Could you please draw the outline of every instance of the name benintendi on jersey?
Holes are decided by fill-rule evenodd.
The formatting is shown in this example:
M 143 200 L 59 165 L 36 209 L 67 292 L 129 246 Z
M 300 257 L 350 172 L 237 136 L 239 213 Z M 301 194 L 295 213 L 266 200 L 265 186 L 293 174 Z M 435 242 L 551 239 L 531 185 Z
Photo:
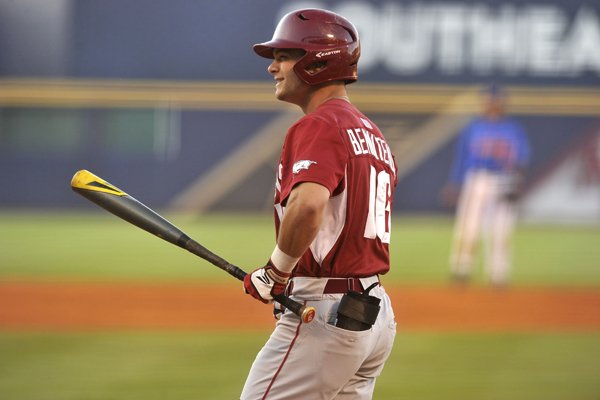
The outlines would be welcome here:
M 373 134 L 367 130 L 361 127 L 362 128 L 347 129 L 346 131 L 350 140 L 353 150 L 356 155 L 371 155 L 377 159 L 382 161 L 391 167 L 392 170 L 395 174 L 395 169 L 391 149 L 385 140 Z

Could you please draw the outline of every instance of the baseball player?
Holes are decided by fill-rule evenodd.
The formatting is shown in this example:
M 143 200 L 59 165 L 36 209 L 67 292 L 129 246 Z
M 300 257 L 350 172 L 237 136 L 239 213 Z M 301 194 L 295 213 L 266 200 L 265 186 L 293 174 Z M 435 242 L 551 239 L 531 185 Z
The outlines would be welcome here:
M 392 349 L 396 328 L 392 306 L 379 278 L 390 269 L 389 254 L 392 203 L 396 179 L 396 165 L 389 147 L 377 126 L 353 105 L 347 95 L 346 85 L 356 81 L 360 47 L 357 30 L 346 18 L 329 11 L 314 8 L 290 12 L 281 19 L 271 40 L 252 47 L 258 55 L 272 60 L 267 69 L 274 79 L 276 98 L 299 106 L 305 115 L 288 129 L 280 157 L 275 187 L 274 212 L 277 243 L 266 265 L 247 275 L 243 285 L 247 293 L 265 303 L 272 302 L 273 294 L 286 293 L 296 300 L 316 308 L 316 317 L 311 324 L 302 324 L 297 316 L 276 306 L 275 312 L 279 317 L 273 333 L 254 361 L 241 395 L 241 399 L 371 399 L 375 381 Z
M 484 260 L 488 279 L 495 286 L 505 286 L 508 282 L 511 264 L 510 241 L 516 217 L 516 204 L 524 172 L 530 157 L 530 148 L 526 133 L 516 121 L 504 115 L 506 95 L 498 86 L 492 85 L 483 91 L 483 115 L 473 120 L 459 136 L 454 167 L 451 174 L 450 185 L 445 188 L 446 200 L 457 196 L 458 188 L 461 188 L 456 215 L 453 241 L 450 259 L 452 277 L 455 281 L 464 283 L 468 280 L 471 272 L 479 237 L 483 233 L 485 244 Z

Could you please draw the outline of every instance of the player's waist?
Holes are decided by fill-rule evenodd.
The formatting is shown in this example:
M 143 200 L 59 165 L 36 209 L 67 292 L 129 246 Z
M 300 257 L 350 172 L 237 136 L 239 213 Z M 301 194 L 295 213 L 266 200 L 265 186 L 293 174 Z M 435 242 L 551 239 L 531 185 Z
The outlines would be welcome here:
M 502 183 L 509 177 L 514 176 L 510 171 L 502 170 L 491 170 L 481 168 L 483 169 L 474 169 L 468 172 L 465 177 L 465 182 L 471 181 L 472 182 L 482 182 L 480 181 L 488 182 L 491 184 L 495 184 Z
M 358 278 L 325 278 L 303 277 L 295 277 L 290 280 L 287 290 L 288 295 L 308 299 L 321 297 L 324 295 L 344 294 L 350 291 L 362 292 L 374 283 L 380 283 L 379 275 L 371 275 L 373 276 Z
M 471 166 L 467 168 L 470 171 L 486 171 L 492 173 L 504 173 L 513 170 L 515 167 L 513 163 L 509 163 L 499 162 L 495 160 L 489 161 L 480 160 L 480 161 L 473 162 Z

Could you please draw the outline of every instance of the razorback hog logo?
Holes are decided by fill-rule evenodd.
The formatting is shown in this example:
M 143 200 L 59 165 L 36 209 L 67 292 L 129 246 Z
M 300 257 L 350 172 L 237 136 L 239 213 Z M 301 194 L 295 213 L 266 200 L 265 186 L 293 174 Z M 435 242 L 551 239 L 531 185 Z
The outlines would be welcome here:
M 337 49 L 338 50 L 333 50 L 322 52 L 320 52 L 316 53 L 316 57 L 319 58 L 320 58 L 324 57 L 341 53 L 341 50 Z
M 297 174 L 302 170 L 308 170 L 311 165 L 314 164 L 318 164 L 314 161 L 310 160 L 302 160 L 295 162 L 292 169 L 293 173 L 293 174 Z

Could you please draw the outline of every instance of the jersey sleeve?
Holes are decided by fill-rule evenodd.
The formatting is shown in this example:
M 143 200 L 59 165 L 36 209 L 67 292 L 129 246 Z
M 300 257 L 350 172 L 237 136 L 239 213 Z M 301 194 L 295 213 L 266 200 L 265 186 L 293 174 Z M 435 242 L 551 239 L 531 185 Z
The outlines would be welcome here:
M 303 182 L 312 182 L 320 184 L 327 188 L 332 195 L 343 182 L 347 162 L 349 158 L 347 148 L 342 139 L 338 128 L 327 123 L 317 118 L 305 118 L 292 128 L 288 135 L 284 146 L 283 173 L 284 177 L 281 190 L 282 199 L 285 199 L 296 185 Z

